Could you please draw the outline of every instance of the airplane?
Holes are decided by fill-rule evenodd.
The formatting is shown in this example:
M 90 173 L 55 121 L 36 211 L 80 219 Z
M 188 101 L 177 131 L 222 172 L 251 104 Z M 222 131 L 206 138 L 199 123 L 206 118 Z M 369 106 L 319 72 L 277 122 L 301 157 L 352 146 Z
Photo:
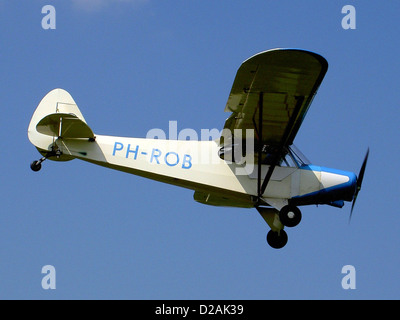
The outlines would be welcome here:
M 284 227 L 291 228 L 300 224 L 302 216 L 299 206 L 324 204 L 340 208 L 344 207 L 344 201 L 352 202 L 350 218 L 362 183 L 369 153 L 368 149 L 358 175 L 351 172 L 328 168 L 311 164 L 295 146 L 293 142 L 328 68 L 328 63 L 321 55 L 303 49 L 273 49 L 256 54 L 242 63 L 238 70 L 224 111 L 230 113 L 219 138 L 207 141 L 179 140 L 120 137 L 95 134 L 88 125 L 73 98 L 68 92 L 60 88 L 52 90 L 41 100 L 32 117 L 28 129 L 28 138 L 43 157 L 32 162 L 30 166 L 33 171 L 39 171 L 44 160 L 65 161 L 79 159 L 98 165 L 193 190 L 195 200 L 203 204 L 228 207 L 255 208 L 270 227 L 266 239 L 271 248 L 280 249 L 287 245 L 288 237 Z

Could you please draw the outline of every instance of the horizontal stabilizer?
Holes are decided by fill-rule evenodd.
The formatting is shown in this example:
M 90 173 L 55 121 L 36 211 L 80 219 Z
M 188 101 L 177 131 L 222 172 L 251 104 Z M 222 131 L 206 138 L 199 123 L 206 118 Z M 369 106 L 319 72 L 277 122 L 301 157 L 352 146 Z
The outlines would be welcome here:
M 82 120 L 73 114 L 63 113 L 53 113 L 46 116 L 41 120 L 37 123 L 36 130 L 40 133 L 51 136 L 55 136 L 63 138 L 95 138 L 94 134 L 90 127 Z

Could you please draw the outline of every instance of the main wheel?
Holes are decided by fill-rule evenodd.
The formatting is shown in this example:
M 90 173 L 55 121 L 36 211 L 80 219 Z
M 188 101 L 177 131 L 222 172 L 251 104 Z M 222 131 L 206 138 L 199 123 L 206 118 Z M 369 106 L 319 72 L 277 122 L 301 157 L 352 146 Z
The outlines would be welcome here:
M 280 210 L 279 214 L 279 218 L 282 224 L 287 227 L 292 227 L 296 226 L 300 223 L 302 216 L 301 211 L 295 206 L 290 205 L 286 205 Z
M 41 168 L 41 164 L 40 162 L 35 160 L 36 161 L 34 161 L 30 164 L 30 168 L 34 171 L 36 172 L 40 170 Z
M 270 230 L 268 233 L 266 238 L 269 245 L 273 248 L 278 249 L 283 248 L 286 244 L 288 240 L 288 238 L 287 233 L 283 230 L 281 230 L 277 232 Z

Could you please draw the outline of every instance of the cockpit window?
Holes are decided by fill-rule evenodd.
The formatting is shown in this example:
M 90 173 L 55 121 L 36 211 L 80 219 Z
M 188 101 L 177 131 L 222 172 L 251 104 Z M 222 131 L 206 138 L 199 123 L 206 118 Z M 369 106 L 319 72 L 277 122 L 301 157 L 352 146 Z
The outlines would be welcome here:
M 300 167 L 304 165 L 310 164 L 310 162 L 295 145 L 292 145 L 286 149 L 286 154 L 283 158 L 280 165 L 282 166 L 293 167 Z
M 278 166 L 298 168 L 305 165 L 310 164 L 310 162 L 303 154 L 294 144 L 282 150 L 284 154 L 278 162 L 277 164 Z M 248 151 L 244 144 L 229 144 L 221 147 L 218 152 L 219 157 L 224 160 L 230 162 L 234 162 L 238 164 L 243 164 L 247 157 L 246 152 Z M 261 152 L 261 163 L 264 165 L 270 165 L 276 162 L 276 157 L 280 152 L 279 147 L 272 145 L 263 145 Z M 258 155 L 258 151 L 252 151 L 250 158 L 257 161 Z

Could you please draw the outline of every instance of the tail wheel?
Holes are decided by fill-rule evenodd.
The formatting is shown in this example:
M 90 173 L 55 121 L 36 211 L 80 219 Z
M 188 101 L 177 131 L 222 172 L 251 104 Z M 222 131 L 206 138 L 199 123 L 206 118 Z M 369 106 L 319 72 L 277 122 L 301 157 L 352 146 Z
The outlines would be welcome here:
M 36 172 L 40 170 L 41 168 L 41 162 L 39 161 L 34 161 L 30 164 L 30 168 L 34 171 Z
M 296 226 L 300 223 L 302 216 L 301 211 L 295 206 L 289 205 L 287 205 L 283 207 L 279 213 L 279 218 L 282 224 L 287 227 L 292 227 Z
M 270 230 L 267 235 L 267 238 L 266 238 L 269 245 L 273 248 L 278 249 L 283 248 L 286 244 L 288 240 L 288 238 L 287 234 L 284 230 L 276 231 L 278 232 Z

